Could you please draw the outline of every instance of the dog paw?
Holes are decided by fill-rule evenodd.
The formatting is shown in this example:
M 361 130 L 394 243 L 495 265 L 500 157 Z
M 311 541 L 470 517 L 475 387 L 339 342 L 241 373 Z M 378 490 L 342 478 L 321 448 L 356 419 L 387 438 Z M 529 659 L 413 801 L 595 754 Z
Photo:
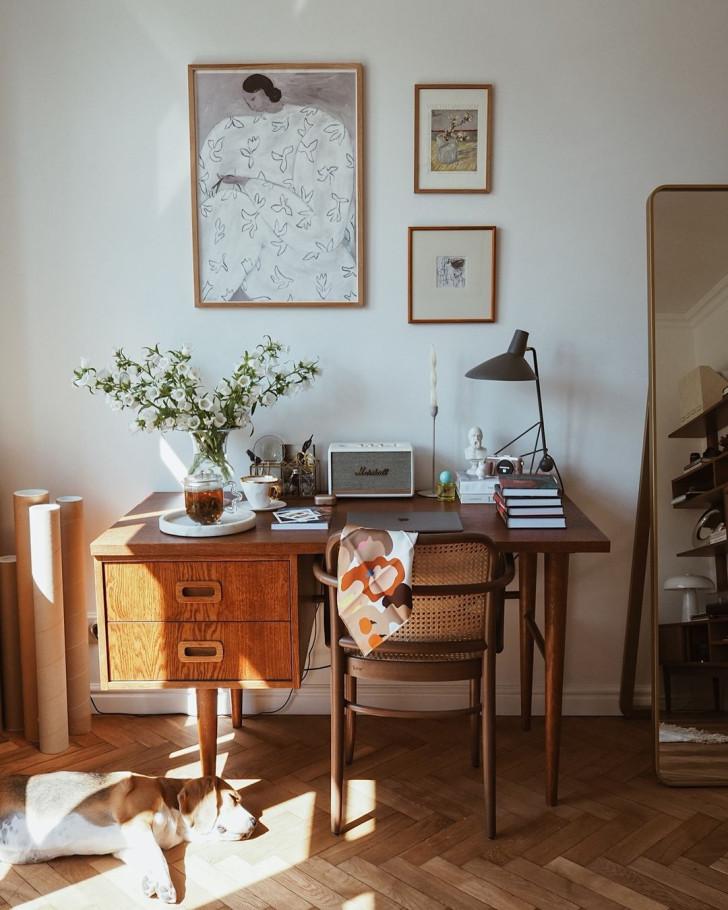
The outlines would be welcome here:
M 177 903 L 177 898 L 176 891 L 171 881 L 169 880 L 162 882 L 157 881 L 152 875 L 145 875 L 142 880 L 142 890 L 144 895 L 150 898 L 156 895 L 162 902 L 169 903 Z

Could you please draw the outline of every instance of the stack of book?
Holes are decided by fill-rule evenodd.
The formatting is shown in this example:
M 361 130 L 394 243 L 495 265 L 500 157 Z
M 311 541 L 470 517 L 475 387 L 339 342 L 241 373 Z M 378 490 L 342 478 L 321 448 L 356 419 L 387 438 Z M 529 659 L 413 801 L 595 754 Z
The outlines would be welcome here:
M 499 514 L 509 528 L 562 528 L 566 527 L 561 488 L 556 477 L 546 474 L 522 474 L 500 476 L 494 492 L 494 501 Z
M 499 480 L 499 476 L 487 476 L 483 478 L 479 478 L 475 475 L 468 474 L 463 471 L 458 471 L 456 477 L 456 489 L 461 503 L 493 503 L 495 487 Z

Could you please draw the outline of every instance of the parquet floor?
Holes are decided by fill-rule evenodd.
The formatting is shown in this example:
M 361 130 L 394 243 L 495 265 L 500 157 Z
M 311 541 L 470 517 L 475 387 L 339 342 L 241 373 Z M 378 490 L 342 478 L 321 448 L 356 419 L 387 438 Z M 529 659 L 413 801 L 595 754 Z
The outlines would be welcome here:
M 355 763 L 349 771 L 348 832 L 339 838 L 330 835 L 328 808 L 328 717 L 282 716 L 251 717 L 238 731 L 220 717 L 218 772 L 242 790 L 245 805 L 261 817 L 257 832 L 248 842 L 220 845 L 183 845 L 167 852 L 182 907 L 200 910 L 304 910 L 308 908 L 374 910 L 455 908 L 633 910 L 721 910 L 728 907 L 728 788 L 665 788 L 652 776 L 649 723 L 621 718 L 564 718 L 559 806 L 545 807 L 541 724 L 536 720 L 532 732 L 521 732 L 517 718 L 498 719 L 498 839 L 484 839 L 480 772 L 470 769 L 465 722 L 360 720 Z M 59 756 L 45 756 L 11 733 L 0 744 L 1 771 L 36 772 L 55 769 L 128 769 L 151 775 L 198 776 L 195 721 L 183 716 L 96 716 L 91 734 L 75 737 L 70 749 Z M 112 857 L 72 857 L 45 864 L 12 867 L 0 864 L 0 907 L 22 907 L 26 910 L 113 910 L 161 905 L 142 897 L 136 873 Z

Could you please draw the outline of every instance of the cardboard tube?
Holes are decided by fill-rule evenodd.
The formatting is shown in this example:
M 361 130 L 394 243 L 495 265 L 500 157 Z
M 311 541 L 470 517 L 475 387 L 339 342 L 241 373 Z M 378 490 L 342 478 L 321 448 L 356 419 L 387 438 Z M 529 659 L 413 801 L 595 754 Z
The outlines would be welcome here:
M 65 647 L 69 730 L 72 735 L 91 732 L 89 652 L 85 575 L 85 550 L 83 498 L 79 496 L 64 496 L 56 499 L 60 509 Z
M 2 700 L 4 729 L 11 731 L 23 731 L 23 709 L 19 633 L 18 620 L 17 581 L 17 567 L 15 555 L 0 556 L 0 658 L 2 666 Z
M 34 599 L 39 740 L 40 752 L 54 754 L 66 750 L 69 745 L 65 653 L 60 508 L 58 504 L 39 504 L 29 508 L 30 544 Z
M 34 601 L 30 551 L 30 536 L 28 510 L 34 505 L 50 502 L 48 490 L 29 489 L 16 491 L 13 493 L 14 510 L 15 556 L 16 554 L 18 613 L 23 709 L 23 727 L 25 737 L 35 744 L 39 741 L 34 614 Z

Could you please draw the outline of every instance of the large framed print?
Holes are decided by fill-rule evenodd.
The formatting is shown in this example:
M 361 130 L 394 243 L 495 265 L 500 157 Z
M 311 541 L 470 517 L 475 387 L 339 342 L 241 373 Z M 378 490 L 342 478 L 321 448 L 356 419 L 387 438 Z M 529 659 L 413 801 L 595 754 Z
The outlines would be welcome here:
M 412 227 L 408 228 L 409 274 L 408 323 L 491 323 L 495 321 L 496 296 L 496 228 L 492 226 Z
M 466 84 L 460 85 L 422 84 L 415 86 L 415 121 L 414 188 L 416 193 L 489 193 L 491 186 L 491 162 L 493 87 L 489 84 Z
M 188 67 L 195 305 L 199 307 L 254 307 L 363 306 L 362 153 L 362 64 L 193 64 Z

